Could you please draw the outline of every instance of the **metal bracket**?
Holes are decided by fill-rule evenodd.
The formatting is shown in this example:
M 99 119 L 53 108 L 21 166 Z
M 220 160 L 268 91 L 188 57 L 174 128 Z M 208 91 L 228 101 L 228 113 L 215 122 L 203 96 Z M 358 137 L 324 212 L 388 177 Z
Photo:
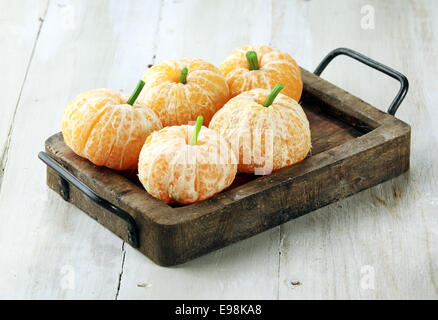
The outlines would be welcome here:
M 128 213 L 102 198 L 63 167 L 46 153 L 41 151 L 38 156 L 45 164 L 58 173 L 61 186 L 61 195 L 67 202 L 69 199 L 69 183 L 77 188 L 97 204 L 123 220 L 127 223 L 128 237 L 128 242 L 135 248 L 139 248 L 139 237 L 138 228 L 134 218 Z
M 392 102 L 387 112 L 394 116 L 399 106 L 402 102 L 406 95 L 409 87 L 408 79 L 404 75 L 397 71 L 374 60 L 355 51 L 347 48 L 339 48 L 330 52 L 321 62 L 315 70 L 313 74 L 320 76 L 323 71 L 327 66 L 336 56 L 340 55 L 344 55 L 348 56 L 369 66 L 399 81 L 401 86 L 396 96 Z
M 58 176 L 59 183 L 60 187 L 60 194 L 65 201 L 69 201 L 70 197 L 70 187 L 68 181 L 63 178 L 64 177 Z

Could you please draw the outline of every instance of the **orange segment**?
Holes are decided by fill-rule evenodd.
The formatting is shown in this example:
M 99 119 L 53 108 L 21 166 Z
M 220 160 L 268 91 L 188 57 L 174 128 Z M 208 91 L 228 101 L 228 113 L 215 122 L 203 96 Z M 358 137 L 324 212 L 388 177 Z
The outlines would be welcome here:
M 270 90 L 278 83 L 282 83 L 285 87 L 281 92 L 299 102 L 301 95 L 303 86 L 301 78 L 301 72 L 296 62 L 289 54 L 281 52 L 268 46 L 245 46 L 232 53 L 219 67 L 220 70 L 227 80 L 230 89 L 230 93 L 232 97 L 236 96 L 241 93 L 256 88 L 262 88 Z M 260 69 L 258 70 L 250 70 L 246 56 L 247 51 L 256 51 Z
M 226 80 L 215 66 L 200 59 L 191 59 L 185 58 L 178 60 L 168 60 L 156 65 L 150 69 L 143 77 L 146 84 L 138 100 L 155 111 L 164 126 L 187 124 L 191 121 L 195 121 L 198 115 L 204 116 L 204 123 L 208 124 L 211 118 L 216 111 L 224 105 L 229 98 L 229 89 Z M 187 82 L 185 84 L 179 83 L 180 72 L 184 67 L 188 68 Z
M 88 159 L 96 165 L 103 166 L 118 170 L 135 169 L 137 165 L 139 153 L 148 135 L 152 132 L 162 128 L 161 122 L 152 110 L 139 104 L 130 105 L 126 104 L 126 97 L 122 97 L 118 92 L 106 89 L 97 89 L 80 94 L 66 106 L 62 121 L 62 130 L 65 143 L 78 155 Z
M 138 169 L 140 181 L 148 192 L 153 196 L 167 203 L 177 202 L 183 204 L 192 203 L 206 199 L 216 194 L 229 186 L 234 179 L 237 169 L 237 161 L 227 141 L 214 131 L 203 126 L 200 132 L 196 146 L 188 144 L 195 127 L 184 125 L 167 127 L 150 135 L 140 153 Z
M 309 122 L 301 106 L 293 99 L 280 93 L 269 107 L 262 106 L 270 91 L 263 89 L 255 89 L 242 93 L 228 101 L 224 107 L 215 114 L 210 123 L 210 128 L 216 131 L 222 136 L 226 138 L 239 158 L 238 172 L 266 174 L 301 161 L 306 157 L 311 147 L 311 139 Z

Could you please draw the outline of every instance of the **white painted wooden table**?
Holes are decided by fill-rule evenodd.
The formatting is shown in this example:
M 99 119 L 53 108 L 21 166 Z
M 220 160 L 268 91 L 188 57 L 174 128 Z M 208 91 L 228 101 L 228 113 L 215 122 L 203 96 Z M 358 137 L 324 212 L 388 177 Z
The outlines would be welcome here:
M 261 1 L 165 0 L 136 1 L 0 0 L 0 7 L 0 259 L 0 298 L 97 299 L 255 298 L 264 299 L 438 298 L 438 32 L 438 6 L 436 1 L 319 0 Z M 46 187 L 45 182 L 45 166 L 36 158 L 46 138 L 60 129 L 60 121 L 64 105 L 78 93 L 92 88 L 105 87 L 130 91 L 150 64 L 169 58 L 199 57 L 218 64 L 233 50 L 244 44 L 271 44 L 293 55 L 302 67 L 313 70 L 326 53 L 339 46 L 350 47 L 404 73 L 410 80 L 410 90 L 396 116 L 412 125 L 411 169 L 407 174 L 258 235 L 180 266 L 169 268 L 159 267 Z M 399 87 L 395 81 L 340 56 L 327 68 L 324 77 L 374 105 L 386 109 Z M 374 28 L 371 19 L 374 10 Z

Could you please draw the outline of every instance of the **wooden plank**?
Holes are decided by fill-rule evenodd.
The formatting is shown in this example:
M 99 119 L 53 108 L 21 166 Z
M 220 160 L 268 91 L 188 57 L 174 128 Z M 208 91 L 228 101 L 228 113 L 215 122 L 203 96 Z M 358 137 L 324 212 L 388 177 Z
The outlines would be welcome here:
M 82 91 L 98 87 L 108 87 L 116 89 L 132 90 L 145 67 L 152 61 L 154 42 L 161 3 L 154 1 L 109 2 L 105 1 L 51 1 L 19 103 L 12 135 L 9 155 L 0 196 L 0 240 L 2 247 L 0 294 L 1 298 L 47 298 L 54 299 L 87 298 L 114 299 L 117 293 L 124 256 L 122 241 L 77 209 L 63 201 L 58 195 L 47 189 L 45 182 L 46 168 L 37 158 L 37 154 L 43 147 L 43 142 L 50 134 L 59 131 L 63 108 L 69 100 Z
M 0 98 L 0 189 L 3 175 L 3 171 L 7 161 L 7 155 L 12 126 L 17 105 L 21 95 L 22 86 L 27 75 L 27 70 L 32 58 L 34 46 L 38 38 L 40 28 L 42 24 L 48 4 L 47 1 L 36 1 L 20 0 L 18 1 L 2 2 L 0 5 L 0 52 L 2 52 L 2 59 L 0 59 L 0 88 L 2 88 Z
M 163 268 L 155 265 L 137 251 L 128 246 L 120 289 L 119 298 L 123 299 L 136 298 L 147 299 L 204 298 L 276 298 L 277 292 L 278 231 L 274 229 L 178 267 L 174 268 Z M 200 57 L 217 64 L 221 62 L 231 52 L 241 46 L 253 43 L 269 43 L 270 39 L 271 22 L 270 18 L 271 6 L 270 1 L 205 1 L 201 0 L 189 1 L 169 1 L 165 0 L 162 9 L 157 47 L 156 62 L 170 58 L 191 57 Z M 245 20 L 242 24 L 242 14 Z
M 410 81 L 410 91 L 396 115 L 411 125 L 414 133 L 412 137 L 411 168 L 409 173 L 281 226 L 281 257 L 279 291 L 279 299 L 344 299 L 369 298 L 373 299 L 394 298 L 436 299 L 438 295 L 438 241 L 436 213 L 438 208 L 437 193 L 437 149 L 429 147 L 437 144 L 438 131 L 436 126 L 437 112 L 435 106 L 438 99 L 433 80 L 438 70 L 438 40 L 435 32 L 438 9 L 433 1 L 392 1 L 383 3 L 378 1 L 339 1 L 323 2 L 273 1 L 273 15 L 281 18 L 274 21 L 273 29 L 284 33 L 290 30 L 290 23 L 299 13 L 304 24 L 299 24 L 294 33 L 311 36 L 307 40 L 288 43 L 289 47 L 301 47 L 299 52 L 311 58 L 311 65 L 316 66 L 325 54 L 336 47 L 345 46 L 357 50 L 406 74 Z M 338 57 L 322 76 L 385 110 L 398 89 L 398 84 L 393 80 L 343 57 Z M 361 29 L 361 8 L 366 4 L 373 6 L 375 13 L 375 29 Z M 281 44 L 283 40 L 279 37 L 273 45 Z M 300 63 L 306 57 L 298 55 L 297 59 Z

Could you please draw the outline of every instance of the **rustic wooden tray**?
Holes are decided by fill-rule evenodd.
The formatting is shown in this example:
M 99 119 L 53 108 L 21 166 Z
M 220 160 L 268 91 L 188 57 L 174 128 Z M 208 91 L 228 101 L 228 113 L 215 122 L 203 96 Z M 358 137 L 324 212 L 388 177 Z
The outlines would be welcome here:
M 212 198 L 195 204 L 183 206 L 170 206 L 150 196 L 143 188 L 133 172 L 119 172 L 96 166 L 73 153 L 64 143 L 61 133 L 55 134 L 46 141 L 45 152 L 40 153 L 40 157 L 47 165 L 47 183 L 50 188 L 139 250 L 159 265 L 169 266 L 185 262 L 201 255 L 246 238 L 399 175 L 409 169 L 410 143 L 410 126 L 394 117 L 375 108 L 356 97 L 317 76 L 302 69 L 304 88 L 301 102 L 310 122 L 312 137 L 312 154 L 299 164 L 285 168 L 267 176 L 255 176 L 239 174 L 231 187 Z M 334 57 L 340 54 L 348 55 L 399 80 L 402 86 L 389 111 L 393 115 L 407 92 L 407 79 L 399 73 L 372 60 L 348 49 L 337 49 L 328 55 L 315 72 L 319 74 Z

